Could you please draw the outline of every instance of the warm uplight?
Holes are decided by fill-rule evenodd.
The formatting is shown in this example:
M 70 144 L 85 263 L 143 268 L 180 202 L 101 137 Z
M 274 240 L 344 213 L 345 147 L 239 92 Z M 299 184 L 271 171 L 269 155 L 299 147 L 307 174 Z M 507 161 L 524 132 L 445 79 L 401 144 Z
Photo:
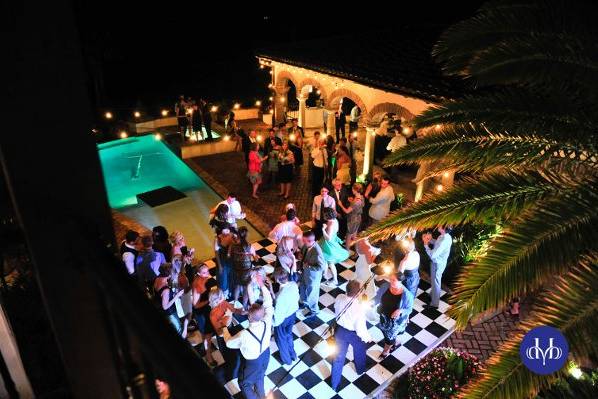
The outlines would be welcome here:
M 136 111 L 135 110 L 134 115 L 135 118 L 139 118 L 141 115 L 142 114 L 138 111 Z
M 165 110 L 165 109 L 161 111 L 161 115 L 164 117 L 166 117 L 168 114 L 168 110 Z
M 260 69 L 264 69 L 264 65 L 262 65 L 264 64 L 260 65 Z
M 261 107 L 261 100 L 260 102 L 259 100 L 255 102 L 255 105 L 259 107 L 260 105 Z
M 228 141 L 230 140 L 230 136 L 229 135 L 225 135 L 223 138 L 224 141 Z
M 323 340 L 325 358 L 333 355 L 336 353 L 337 349 L 336 345 L 333 340 L 325 340 L 324 342 Z
M 317 90 L 316 93 L 319 95 L 321 95 L 321 90 Z
M 435 126 L 435 130 L 438 131 L 441 129 L 441 125 L 440 124 L 436 124 Z
M 269 74 L 271 74 L 272 76 L 273 73 L 271 69 L 269 72 Z
M 273 97 L 271 95 L 269 98 L 269 101 L 273 101 Z
M 441 192 L 442 192 L 444 188 L 442 184 L 439 184 L 435 187 L 436 191 Z
M 269 112 L 271 113 L 269 114 L 271 114 L 275 113 L 274 112 L 273 108 L 272 110 L 271 108 Z
M 449 172 L 446 172 L 446 170 L 443 174 L 443 176 L 444 178 L 448 178 L 449 176 Z
M 239 103 L 235 103 L 234 105 L 234 109 L 236 110 L 240 109 L 240 105 Z
M 105 114 L 105 118 L 108 119 L 112 119 L 113 117 L 112 113 L 110 112 L 106 112 Z
M 271 82 L 268 86 L 268 88 L 271 88 L 269 89 L 273 88 L 273 84 Z
M 409 129 L 411 128 L 405 127 L 402 129 L 402 133 L 405 134 L 409 134 L 411 130 Z
M 580 379 L 583 375 L 583 371 L 580 369 L 578 365 L 573 362 L 570 362 L 568 369 L 569 374 L 576 379 Z
M 160 133 L 156 133 L 154 136 L 155 140 L 159 141 L 162 140 L 162 135 Z
M 216 112 L 218 111 L 218 107 L 214 105 L 214 106 L 211 107 L 211 112 Z
M 126 131 L 121 131 L 120 134 L 120 138 L 122 138 L 123 139 L 128 137 L 128 135 Z
M 257 139 L 258 142 L 262 142 L 263 139 L 261 135 L 257 135 L 256 139 Z
M 281 97 L 280 100 L 281 103 L 283 103 L 287 100 L 283 97 Z

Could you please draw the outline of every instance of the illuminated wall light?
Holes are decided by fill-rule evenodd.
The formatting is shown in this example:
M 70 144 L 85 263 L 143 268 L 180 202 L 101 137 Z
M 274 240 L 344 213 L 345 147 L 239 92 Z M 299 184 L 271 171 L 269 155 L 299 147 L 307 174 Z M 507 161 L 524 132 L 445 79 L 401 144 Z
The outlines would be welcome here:
M 155 140 L 159 141 L 162 140 L 162 135 L 160 133 L 156 133 L 154 136 Z
M 120 134 L 120 138 L 122 138 L 123 139 L 128 137 L 128 135 L 126 131 L 121 131 Z
M 436 191 L 441 192 L 445 189 L 444 188 L 442 184 L 439 184 L 435 187 Z
M 110 112 L 106 112 L 105 115 L 104 115 L 106 119 L 112 119 L 113 117 L 112 113 Z
M 139 111 L 135 111 L 134 113 L 134 117 L 137 118 L 139 118 L 141 115 Z
M 260 105 L 261 107 L 261 100 L 260 102 L 259 100 L 255 102 L 255 105 L 259 107 Z
M 218 111 L 218 107 L 214 105 L 214 106 L 211 107 L 211 112 L 216 112 Z
M 165 109 L 161 111 L 161 115 L 164 117 L 166 117 L 168 114 L 168 110 L 165 110 Z
M 235 103 L 234 105 L 234 109 L 236 110 L 240 109 L 240 105 L 239 103 Z

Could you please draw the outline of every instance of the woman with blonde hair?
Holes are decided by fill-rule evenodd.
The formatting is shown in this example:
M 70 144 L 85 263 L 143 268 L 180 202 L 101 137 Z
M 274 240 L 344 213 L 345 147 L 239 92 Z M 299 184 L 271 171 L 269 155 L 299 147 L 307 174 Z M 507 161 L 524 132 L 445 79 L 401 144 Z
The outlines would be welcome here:
M 182 255 L 182 253 L 181 248 L 185 246 L 186 246 L 185 239 L 181 231 L 174 231 L 170 234 L 169 239 L 172 247 L 171 252 L 171 257 L 173 257 L 177 255 Z

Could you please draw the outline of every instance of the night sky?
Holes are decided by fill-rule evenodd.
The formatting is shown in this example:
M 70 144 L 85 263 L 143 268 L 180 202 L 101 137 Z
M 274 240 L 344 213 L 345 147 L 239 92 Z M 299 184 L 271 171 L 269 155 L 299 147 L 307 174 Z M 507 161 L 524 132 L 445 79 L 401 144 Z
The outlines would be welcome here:
M 357 30 L 368 31 L 391 26 L 445 26 L 470 16 L 482 2 L 442 2 L 431 4 L 425 1 L 410 5 L 410 10 L 398 10 L 382 7 L 365 12 L 365 4 L 355 6 L 348 2 L 345 11 L 317 6 L 306 6 L 301 17 L 293 15 L 291 7 L 300 11 L 299 2 L 286 2 L 273 13 L 270 6 L 263 5 L 238 10 L 231 2 L 205 8 L 202 2 L 168 2 L 157 5 L 152 2 L 139 3 L 122 1 L 112 4 L 96 1 L 77 1 L 75 5 L 75 14 L 90 84 L 91 101 L 98 110 L 107 109 L 128 114 L 135 108 L 150 114 L 157 114 L 160 108 L 173 105 L 178 95 L 201 96 L 215 103 L 240 101 L 250 106 L 258 99 L 265 100 L 269 96 L 267 87 L 270 77 L 267 70 L 260 70 L 253 54 L 256 48 L 301 40 L 353 33 Z M 321 15 L 310 14 L 317 10 Z

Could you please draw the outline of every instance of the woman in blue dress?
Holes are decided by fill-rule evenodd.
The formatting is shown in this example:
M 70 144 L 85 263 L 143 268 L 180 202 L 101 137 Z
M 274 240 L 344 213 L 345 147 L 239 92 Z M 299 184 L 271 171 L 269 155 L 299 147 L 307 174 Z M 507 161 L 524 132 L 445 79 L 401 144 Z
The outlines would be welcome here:
M 337 234 L 339 229 L 339 225 L 336 216 L 336 211 L 332 208 L 323 208 L 322 213 L 324 224 L 322 228 L 323 234 L 319 242 L 324 257 L 328 265 L 332 278 L 326 280 L 326 284 L 331 282 L 334 285 L 338 285 L 338 281 L 337 272 L 335 264 L 344 261 L 349 258 L 349 252 L 343 248 L 342 243 Z
M 378 327 L 384 335 L 384 348 L 378 359 L 382 360 L 398 347 L 401 346 L 400 336 L 406 329 L 413 306 L 414 298 L 410 291 L 406 289 L 396 275 L 393 274 L 389 276 L 388 283 L 380 287 L 378 294 L 379 301 L 378 308 L 378 312 L 380 316 L 380 321 Z

